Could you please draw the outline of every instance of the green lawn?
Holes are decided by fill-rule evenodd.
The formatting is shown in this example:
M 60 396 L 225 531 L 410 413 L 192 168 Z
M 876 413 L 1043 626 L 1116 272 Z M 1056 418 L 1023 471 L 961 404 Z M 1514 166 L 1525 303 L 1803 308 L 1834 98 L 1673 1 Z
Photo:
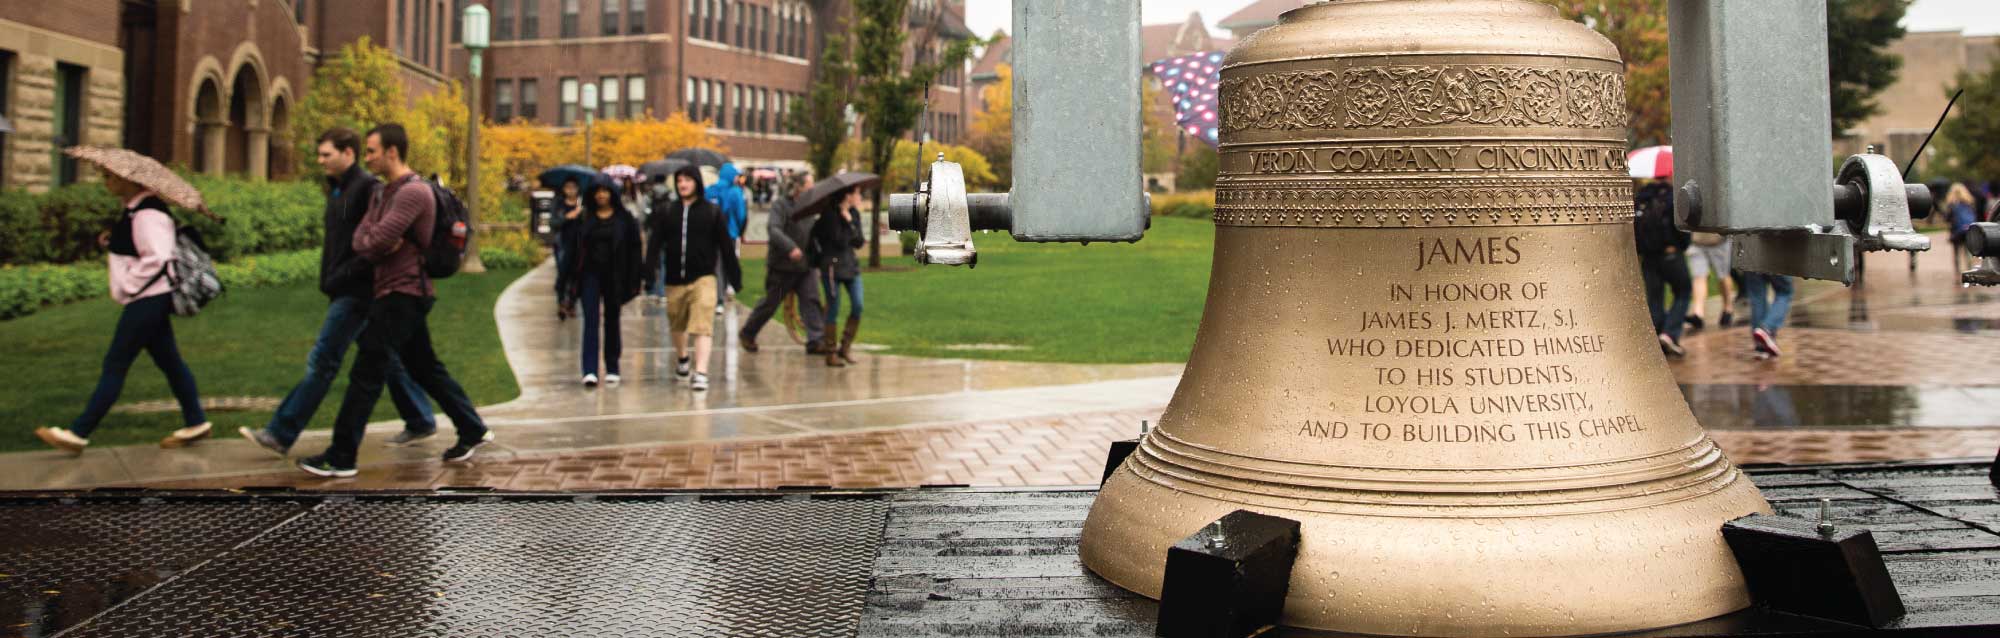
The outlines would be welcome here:
M 314 281 L 282 286 L 233 290 L 194 318 L 174 320 L 178 342 L 205 398 L 229 396 L 283 397 L 300 378 L 328 302 Z M 28 317 L 0 322 L 0 352 L 6 352 L 9 387 L 0 393 L 0 413 L 8 416 L 4 434 L 0 434 L 0 451 L 44 448 L 30 430 L 41 425 L 66 426 L 80 412 L 93 388 L 120 308 L 114 302 L 104 299 L 46 309 Z M 498 295 L 524 271 L 496 270 L 480 276 L 462 275 L 438 282 L 441 297 L 428 322 L 441 357 L 478 405 L 511 401 L 520 392 L 502 349 L 492 312 Z M 177 411 L 152 414 L 110 414 L 92 437 L 93 446 L 155 442 L 180 424 Z M 130 370 L 120 403 L 172 398 L 163 376 L 143 353 Z M 235 427 L 267 423 L 271 412 L 209 412 L 220 436 L 235 436 Z M 313 421 L 314 428 L 329 428 L 346 385 L 344 369 Z M 396 419 L 391 402 L 384 396 L 373 415 L 376 420 Z
M 1181 362 L 1189 355 L 1203 306 L 1213 249 L 1213 225 L 1209 221 L 1156 217 L 1143 240 L 1134 244 L 1034 244 L 1013 242 L 1004 232 L 975 234 L 980 266 L 974 269 L 933 266 L 916 267 L 910 257 L 883 255 L 886 271 L 864 273 L 866 311 L 860 341 L 890 346 L 889 354 L 1062 362 L 1117 363 Z M 747 261 L 745 304 L 761 296 L 764 267 L 762 261 Z M 954 344 L 1025 346 L 1020 350 L 950 349 Z M 767 329 L 762 341 L 785 338 Z

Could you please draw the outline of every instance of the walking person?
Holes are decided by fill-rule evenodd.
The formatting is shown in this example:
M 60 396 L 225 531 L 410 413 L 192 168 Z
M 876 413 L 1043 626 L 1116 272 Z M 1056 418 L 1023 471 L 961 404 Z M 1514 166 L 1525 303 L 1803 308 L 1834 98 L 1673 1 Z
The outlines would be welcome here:
M 733 162 L 726 162 L 719 168 L 717 182 L 707 187 L 705 194 L 707 199 L 715 204 L 726 220 L 727 232 L 731 242 L 732 255 L 748 223 L 748 207 L 746 203 L 743 186 L 747 178 Z M 733 298 L 737 288 L 732 287 L 722 291 L 725 297 Z M 714 310 L 719 316 L 724 310 L 724 306 L 719 300 Z
M 1721 293 L 1721 312 L 1718 323 L 1722 327 L 1730 327 L 1734 322 L 1733 307 L 1738 291 L 1730 274 L 1734 241 L 1722 234 L 1697 232 L 1690 233 L 1691 241 L 1685 257 L 1692 284 L 1689 311 L 1685 319 L 1689 330 L 1700 330 L 1706 327 L 1705 311 L 1710 275 L 1714 274 Z
M 580 229 L 579 221 L 583 213 L 582 185 L 573 179 L 562 182 L 560 203 L 561 213 L 558 217 L 556 232 L 558 238 L 553 249 L 557 267 L 558 320 L 562 321 L 575 315 L 576 300 L 562 284 L 570 279 L 571 274 L 568 270 L 577 239 L 576 234 Z
M 1669 356 L 1685 356 L 1685 350 L 1680 344 L 1685 317 L 1691 300 L 1691 285 L 1685 253 L 1691 242 L 1690 235 L 1676 227 L 1673 218 L 1672 185 L 1661 179 L 1645 185 L 1635 195 L 1635 236 L 1648 307 L 1662 351 Z M 1664 295 L 1672 293 L 1672 302 L 1669 306 Z
M 357 132 L 340 126 L 322 133 L 317 143 L 317 159 L 326 176 L 326 202 L 323 214 L 324 234 L 320 268 L 320 289 L 330 302 L 318 336 L 307 358 L 306 375 L 286 396 L 264 428 L 239 427 L 238 433 L 284 458 L 319 407 L 341 367 L 347 351 L 364 329 L 373 292 L 373 266 L 354 251 L 352 244 L 355 229 L 366 214 L 370 199 L 381 183 L 360 166 L 362 140 Z M 388 361 L 387 386 L 392 400 L 406 427 L 388 442 L 393 446 L 407 445 L 432 436 L 437 429 L 431 404 L 401 366 L 400 359 L 392 354 Z
M 1774 337 L 1787 319 L 1794 292 L 1793 280 L 1787 276 L 1745 271 L 1743 275 L 1743 295 L 1747 296 L 1750 304 L 1753 348 L 1757 360 L 1766 360 L 1778 357 L 1781 352 Z M 1766 294 L 1767 288 L 1772 294 L 1767 301 Z
M 813 223 L 817 216 L 801 216 L 795 219 L 796 198 L 813 185 L 811 174 L 803 174 L 792 181 L 786 193 L 772 204 L 767 225 L 769 237 L 767 267 L 764 285 L 765 294 L 752 311 L 737 335 L 739 343 L 746 352 L 755 353 L 759 349 L 756 341 L 758 334 L 779 309 L 786 295 L 795 295 L 800 319 L 806 327 L 809 353 L 820 351 L 825 334 L 816 270 L 805 250 L 811 246 Z
M 1964 252 L 1965 235 L 1971 224 L 1980 221 L 1979 210 L 1976 199 L 1964 183 L 1952 183 L 1944 200 L 1943 206 L 1950 229 L 1949 239 L 1952 246 L 1953 266 L 1952 275 L 1955 280 L 1958 273 L 1967 267 L 1965 263 L 1976 260 Z
M 813 228 L 813 236 L 817 249 L 818 264 L 827 301 L 826 324 L 831 327 L 838 318 L 842 291 L 848 296 L 849 310 L 838 345 L 827 344 L 825 364 L 831 367 L 843 367 L 853 362 L 851 347 L 857 335 L 863 307 L 863 289 L 856 251 L 865 243 L 859 212 L 861 193 L 859 188 L 850 188 L 839 194 L 834 210 L 820 215 Z
M 643 286 L 642 243 L 638 222 L 625 207 L 623 201 L 609 184 L 598 183 L 590 186 L 584 195 L 585 213 L 580 217 L 577 243 L 569 270 L 572 279 L 566 285 L 572 297 L 581 300 L 584 324 L 581 355 L 582 383 L 587 387 L 595 387 L 599 383 L 598 371 L 601 342 L 606 385 L 620 384 L 620 362 L 622 347 L 620 320 L 622 306 L 636 297 Z
M 150 167 L 126 167 L 127 174 L 112 166 L 103 167 L 105 187 L 123 203 L 123 212 L 97 240 L 106 250 L 110 296 L 123 307 L 101 366 L 100 378 L 85 408 L 69 427 L 39 427 L 35 435 L 52 447 L 80 456 L 93 433 L 121 394 L 128 370 L 143 349 L 164 374 L 179 405 L 184 425 L 159 441 L 162 448 L 179 448 L 210 436 L 212 427 L 201 404 L 195 377 L 179 353 L 171 321 L 174 312 L 172 271 L 177 249 L 176 227 L 165 200 L 152 187 L 127 178 L 145 172 L 168 176 L 173 175 L 154 161 Z
M 718 289 L 724 286 L 741 287 L 740 268 L 723 213 L 703 197 L 700 171 L 690 165 L 677 170 L 673 177 L 677 199 L 652 214 L 646 246 L 646 273 L 654 273 L 665 267 L 667 309 L 678 377 L 689 379 L 691 389 L 698 392 L 707 391 L 709 362 L 712 350 L 714 316 L 708 309 L 718 303 Z M 723 281 L 718 282 L 717 263 L 721 265 Z M 693 356 L 688 354 L 692 338 Z
M 435 303 L 435 291 L 421 258 L 434 236 L 436 206 L 433 191 L 405 164 L 410 142 L 402 125 L 391 123 L 375 127 L 365 138 L 367 168 L 387 181 L 373 195 L 369 208 L 354 233 L 352 249 L 375 266 L 367 323 L 359 339 L 360 347 L 334 427 L 333 441 L 324 453 L 299 461 L 301 470 L 320 477 L 354 477 L 357 457 L 368 419 L 380 397 L 393 355 L 399 357 L 411 378 L 432 398 L 453 422 L 458 441 L 442 455 L 446 463 L 469 460 L 477 447 L 495 440 L 462 387 L 451 376 L 433 348 L 427 317 Z

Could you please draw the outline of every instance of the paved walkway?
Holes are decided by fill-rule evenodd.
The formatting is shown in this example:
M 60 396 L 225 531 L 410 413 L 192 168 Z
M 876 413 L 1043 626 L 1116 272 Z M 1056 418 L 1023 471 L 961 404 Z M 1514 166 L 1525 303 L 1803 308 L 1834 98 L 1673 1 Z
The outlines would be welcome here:
M 1134 437 L 1143 421 L 1156 420 L 1177 382 L 1180 365 L 1098 366 L 967 361 L 864 355 L 860 366 L 838 371 L 815 364 L 775 329 L 765 331 L 762 354 L 748 355 L 720 336 L 714 390 L 700 396 L 671 381 L 670 357 L 654 306 L 629 306 L 624 386 L 587 391 L 576 384 L 578 325 L 555 322 L 547 267 L 515 282 L 496 307 L 504 343 L 525 393 L 515 401 L 482 410 L 502 439 L 468 467 L 448 467 L 434 461 L 446 441 L 407 450 L 365 445 L 360 478 L 333 482 L 315 481 L 232 436 L 188 450 L 167 451 L 144 447 L 93 450 L 78 461 L 40 452 L 6 455 L 6 464 L 27 469 L 0 477 L 0 487 L 73 487 L 137 483 L 163 487 L 322 486 L 342 488 L 417 488 L 476 485 L 514 489 L 580 489 L 810 486 L 1065 485 L 1096 482 L 1109 441 Z M 1957 287 L 1950 277 L 1947 253 L 1924 254 L 1914 274 L 1901 256 L 1871 259 L 1867 285 L 1854 289 L 1821 283 L 1802 284 L 1792 326 L 1780 334 L 1787 356 L 1768 363 L 1751 359 L 1747 329 L 1708 329 L 1685 339 L 1691 355 L 1672 366 L 1698 417 L 1739 463 L 1803 463 L 1893 459 L 1987 457 L 2000 445 L 2000 292 Z M 730 336 L 747 310 L 738 306 L 724 318 Z M 312 432 L 299 450 L 324 445 L 325 432 Z M 374 435 L 377 441 L 397 426 L 385 423 Z

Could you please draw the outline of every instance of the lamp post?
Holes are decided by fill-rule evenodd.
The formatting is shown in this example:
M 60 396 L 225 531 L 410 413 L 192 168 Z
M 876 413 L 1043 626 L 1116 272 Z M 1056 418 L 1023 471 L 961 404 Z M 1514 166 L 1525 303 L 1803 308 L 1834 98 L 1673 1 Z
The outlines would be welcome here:
M 599 106 L 597 87 L 595 83 L 586 83 L 581 90 L 581 105 L 584 112 L 585 130 L 585 156 L 583 164 L 589 167 L 596 168 L 591 156 L 592 136 L 592 129 L 594 122 L 594 113 Z
M 464 199 L 467 205 L 468 226 L 476 228 L 476 218 L 480 203 L 479 166 L 482 54 L 489 44 L 489 14 L 483 5 L 471 4 L 465 8 L 462 18 L 462 44 L 469 54 L 468 69 L 468 118 L 467 147 L 465 152 L 466 188 Z M 485 269 L 476 246 L 477 232 L 468 236 L 465 260 L 460 269 L 469 273 L 484 273 Z

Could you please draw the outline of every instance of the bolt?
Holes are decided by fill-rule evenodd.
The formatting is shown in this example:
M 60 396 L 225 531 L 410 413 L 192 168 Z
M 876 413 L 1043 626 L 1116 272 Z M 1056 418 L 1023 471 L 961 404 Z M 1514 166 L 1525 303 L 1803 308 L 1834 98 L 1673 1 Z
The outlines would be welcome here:
M 1835 530 L 1835 526 L 1830 520 L 1830 506 L 1831 502 L 1830 498 L 1822 498 L 1820 501 L 1817 530 L 1821 535 L 1831 535 Z
M 1149 421 L 1145 420 L 1142 420 L 1141 429 L 1140 433 L 1142 436 L 1148 433 L 1149 429 Z

